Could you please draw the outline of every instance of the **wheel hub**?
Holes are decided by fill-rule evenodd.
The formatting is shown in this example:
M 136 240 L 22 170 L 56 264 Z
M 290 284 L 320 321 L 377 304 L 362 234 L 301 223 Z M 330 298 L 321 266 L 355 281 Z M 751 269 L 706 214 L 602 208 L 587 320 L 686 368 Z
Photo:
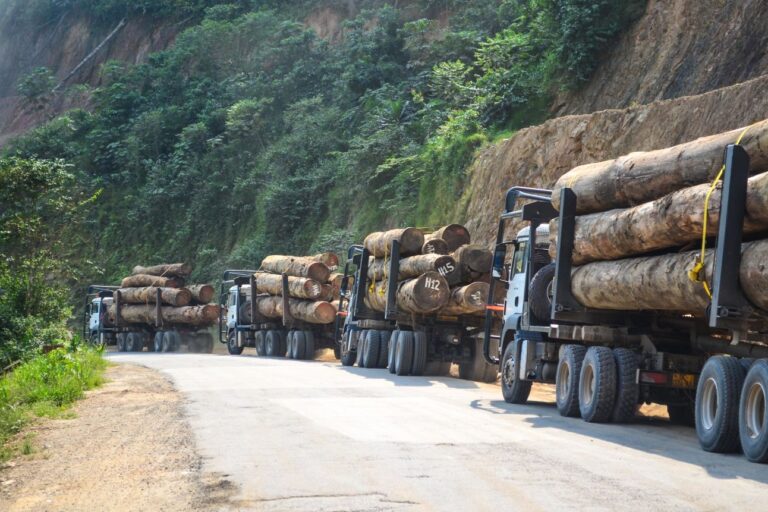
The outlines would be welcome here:
M 503 366 L 502 373 L 502 379 L 505 385 L 509 387 L 512 386 L 515 380 L 515 358 L 510 356 L 505 362 Z
M 584 372 L 580 386 L 580 402 L 586 405 L 591 404 L 594 398 L 596 389 L 596 380 L 594 370 L 591 365 L 585 365 Z
M 701 409 L 701 426 L 706 430 L 711 430 L 714 426 L 718 409 L 717 388 L 717 384 L 714 378 L 710 377 L 705 382 L 702 390 Z
M 766 395 L 766 391 L 760 382 L 755 382 L 749 389 L 747 393 L 745 412 L 745 421 L 748 436 L 752 439 L 757 439 L 760 435 L 764 433 L 765 427 Z

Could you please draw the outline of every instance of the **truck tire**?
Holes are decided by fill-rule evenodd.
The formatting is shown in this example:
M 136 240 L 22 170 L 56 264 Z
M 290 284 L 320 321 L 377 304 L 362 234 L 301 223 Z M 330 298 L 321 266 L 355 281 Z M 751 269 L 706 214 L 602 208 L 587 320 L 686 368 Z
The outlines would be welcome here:
M 304 331 L 298 331 L 294 331 L 293 339 L 294 341 L 294 359 L 301 360 L 305 359 L 306 355 L 306 344 L 305 335 Z
M 486 362 L 483 353 L 483 341 L 479 338 L 475 338 L 472 362 L 464 363 L 459 363 L 459 376 L 461 379 L 470 380 L 487 383 L 494 383 L 498 375 L 498 369 L 495 365 L 491 365 Z
M 304 360 L 314 360 L 315 348 L 315 342 L 314 333 L 308 330 L 304 332 L 304 354 L 305 352 Z
M 266 349 L 264 332 L 260 330 L 254 333 L 253 339 L 255 349 L 258 356 L 266 356 Z
M 344 348 L 345 343 L 342 344 L 341 351 L 341 364 L 344 366 L 353 366 L 355 362 L 356 356 L 356 352 L 352 351 L 351 349 L 352 344 L 350 339 L 353 335 L 355 331 L 347 331 L 344 335 L 350 343 L 346 345 L 350 347 L 346 352 Z
M 409 331 L 401 331 L 399 338 L 398 336 L 397 345 L 395 351 L 395 374 L 399 376 L 408 375 L 412 367 L 414 338 L 413 332 Z
M 615 404 L 617 372 L 613 352 L 610 348 L 597 346 L 593 346 L 588 349 L 584 358 L 579 379 L 579 409 L 583 420 L 592 423 L 598 423 L 607 422 L 611 420 Z
M 667 411 L 669 418 L 671 424 L 689 427 L 695 426 L 695 403 L 691 401 L 687 403 L 667 404 Z
M 296 351 L 295 332 L 297 332 L 293 330 L 289 330 L 287 336 L 287 350 L 286 357 L 290 359 L 296 359 Z
M 356 358 L 355 363 L 358 367 L 363 368 L 363 354 L 364 348 L 367 332 L 367 330 L 361 330 L 357 331 Z
M 396 349 L 401 332 L 400 330 L 394 330 L 391 335 L 388 350 L 387 368 L 390 374 L 395 374 L 396 366 L 395 361 Z
M 531 391 L 532 382 L 527 380 L 521 380 L 519 377 L 519 372 L 517 363 L 521 340 L 516 337 L 512 342 L 507 345 L 504 351 L 501 363 L 501 386 L 504 399 L 507 403 L 518 404 L 526 404 Z
M 136 352 L 140 351 L 142 347 L 140 338 L 139 333 L 131 332 L 126 335 L 126 350 L 129 352 Z
M 378 359 L 380 347 L 380 335 L 378 330 L 371 329 L 366 331 L 366 334 L 364 340 L 364 347 L 362 353 L 362 367 L 369 368 L 376 368 L 378 364 Z
M 613 350 L 616 369 L 616 390 L 615 403 L 612 415 L 612 421 L 618 423 L 628 423 L 634 420 L 637 409 L 639 393 L 639 386 L 637 382 L 637 373 L 639 366 L 637 355 L 631 350 L 624 348 L 617 348 Z
M 414 352 L 411 370 L 411 374 L 415 376 L 420 376 L 424 374 L 427 360 L 427 336 L 425 332 L 421 331 L 413 331 L 414 345 Z
M 584 357 L 586 353 L 586 348 L 582 346 L 569 344 L 564 346 L 558 364 L 556 378 L 556 402 L 558 410 L 561 416 L 570 417 L 575 417 L 579 415 L 579 403 L 578 399 L 579 383 L 579 378 Z
M 125 333 L 118 333 L 116 336 L 116 340 L 117 348 L 118 352 L 125 352 L 126 350 L 126 340 Z
M 529 287 L 529 306 L 532 316 L 540 323 L 545 321 L 548 326 L 551 315 L 552 297 L 552 283 L 554 282 L 555 270 L 555 263 L 549 263 L 536 272 L 532 278 Z
M 276 357 L 279 355 L 280 347 L 280 340 L 269 334 L 273 332 L 271 330 L 264 333 L 264 337 L 265 351 L 267 356 L 272 357 Z
M 744 381 L 745 373 L 737 358 L 725 356 L 713 356 L 708 359 L 704 366 L 700 375 L 696 393 L 695 418 L 697 436 L 701 446 L 705 451 L 723 453 L 738 451 L 739 445 L 739 413 L 740 395 Z
M 209 333 L 200 333 L 201 342 L 200 346 L 201 348 L 201 352 L 209 354 L 213 353 L 214 343 L 213 336 Z
M 286 354 L 285 346 L 279 331 L 273 330 L 267 330 L 265 337 L 265 343 L 268 347 L 272 346 L 272 355 L 278 357 L 284 357 Z
M 745 375 L 750 370 L 752 365 L 755 361 L 755 359 L 753 358 L 741 358 L 740 357 L 739 362 L 742 366 L 745 372 Z
M 762 359 L 753 363 L 744 380 L 739 409 L 739 432 L 742 449 L 745 456 L 750 462 L 764 463 L 768 462 L 768 360 Z
M 229 355 L 240 355 L 243 351 L 243 347 L 237 345 L 236 331 L 233 330 L 229 332 L 227 340 L 227 347 Z M 167 351 L 165 349 L 166 340 L 164 335 L 163 342 L 163 351 Z
M 390 342 L 392 332 L 387 330 L 380 330 L 379 333 L 380 342 L 379 351 L 379 355 L 377 363 L 377 368 L 387 368 Z
M 153 344 L 154 352 L 162 352 L 163 346 L 163 332 L 161 331 L 157 331 L 159 332 L 156 332 L 153 340 Z

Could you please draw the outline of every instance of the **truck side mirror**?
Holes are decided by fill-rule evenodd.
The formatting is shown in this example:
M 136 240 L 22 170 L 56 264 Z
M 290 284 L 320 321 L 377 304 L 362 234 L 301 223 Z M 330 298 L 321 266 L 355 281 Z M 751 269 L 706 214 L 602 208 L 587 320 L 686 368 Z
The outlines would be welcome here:
M 492 272 L 492 276 L 497 279 L 500 279 L 502 276 L 505 258 L 506 258 L 507 248 L 506 244 L 498 244 L 495 249 L 494 254 Z

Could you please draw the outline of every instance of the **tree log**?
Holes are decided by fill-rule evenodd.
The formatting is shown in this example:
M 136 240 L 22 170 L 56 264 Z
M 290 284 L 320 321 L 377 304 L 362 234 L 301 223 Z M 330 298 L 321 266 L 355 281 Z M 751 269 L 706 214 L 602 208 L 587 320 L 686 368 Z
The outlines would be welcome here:
M 330 275 L 330 269 L 324 263 L 317 261 L 311 257 L 300 257 L 277 255 L 270 255 L 263 259 L 261 266 L 261 270 L 277 274 L 287 273 L 290 276 L 308 278 L 322 284 L 327 282 Z
M 691 313 L 701 316 L 710 302 L 702 284 L 693 282 L 688 278 L 687 273 L 696 263 L 699 251 L 686 252 L 591 263 L 574 268 L 572 275 L 572 288 L 575 298 L 583 305 L 591 308 L 615 310 L 665 310 Z M 768 311 L 768 257 L 768 239 L 743 244 L 740 271 L 740 280 L 743 291 L 750 302 L 759 308 Z M 705 276 L 710 284 L 713 269 L 714 249 L 706 252 Z
M 577 214 L 585 214 L 638 205 L 653 200 L 680 189 L 711 181 L 722 167 L 725 145 L 735 143 L 744 128 L 740 128 L 728 132 L 701 138 L 680 145 L 648 152 L 636 152 L 613 160 L 588 164 L 576 167 L 559 178 L 554 187 L 552 199 L 554 207 L 559 209 L 560 192 L 564 188 L 571 188 L 577 196 Z M 750 170 L 754 172 L 768 169 L 768 119 L 751 126 L 740 142 L 750 156 Z
M 329 279 L 329 283 L 333 289 L 333 299 L 336 300 L 340 299 L 341 287 L 344 279 L 344 275 L 340 273 L 332 273 Z M 349 275 L 348 280 L 348 285 L 347 290 L 351 290 L 354 283 L 354 276 Z
M 166 277 L 143 274 L 136 274 L 123 279 L 121 283 L 121 288 L 148 287 L 159 287 L 178 288 L 183 286 L 183 279 L 176 277 Z
M 217 322 L 220 314 L 220 309 L 219 305 L 207 304 L 209 305 L 176 307 L 165 306 L 161 307 L 161 318 L 163 323 L 189 325 L 197 327 L 203 327 L 212 325 Z M 132 324 L 137 323 L 154 325 L 156 318 L 156 305 L 123 305 L 120 312 L 122 322 Z M 114 304 L 109 307 L 108 314 L 110 321 L 114 324 L 116 316 L 116 307 Z
M 138 288 L 122 288 L 118 290 L 122 301 L 127 304 L 155 304 L 157 297 L 157 291 L 160 290 L 162 303 L 177 307 L 186 306 L 192 301 L 193 296 L 190 290 L 183 288 L 149 287 L 140 287 Z
M 448 304 L 439 311 L 440 315 L 452 316 L 465 315 L 477 315 L 484 314 L 490 287 L 489 283 L 480 282 L 476 282 L 465 286 L 457 287 L 451 290 L 451 295 Z
M 332 272 L 337 269 L 339 265 L 339 258 L 335 253 L 331 252 L 326 252 L 309 257 L 326 265 Z
M 674 192 L 660 199 L 628 209 L 608 211 L 576 217 L 573 260 L 575 266 L 593 261 L 618 259 L 663 249 L 682 246 L 701 239 L 703 228 L 704 200 L 711 185 L 704 184 Z M 747 210 L 744 223 L 744 233 L 757 233 L 768 229 L 768 172 L 753 177 L 748 181 Z M 722 188 L 718 187 L 711 194 L 708 211 L 708 235 L 715 235 L 718 228 Z M 557 229 L 549 231 L 556 241 Z
M 447 281 L 436 272 L 428 272 L 416 278 L 404 281 L 398 284 L 396 299 L 398 310 L 408 313 L 423 314 L 429 314 L 438 310 L 446 304 L 450 297 L 450 291 Z M 373 310 L 383 312 L 386 307 L 386 281 L 377 281 L 373 286 L 369 287 L 365 300 L 366 305 Z
M 215 294 L 215 290 L 213 286 L 208 284 L 200 284 L 196 285 L 191 285 L 186 288 L 191 292 L 193 302 L 197 304 L 206 304 L 210 303 L 213 299 Z
M 191 273 L 192 269 L 191 265 L 184 263 L 175 263 L 173 264 L 163 264 L 147 267 L 139 266 L 135 266 L 132 271 L 132 275 L 137 275 L 141 274 L 157 276 L 187 278 Z
M 447 254 L 451 251 L 449 251 L 447 242 L 440 238 L 433 238 L 435 239 L 426 240 L 422 247 L 421 252 L 423 254 Z
M 379 280 L 381 281 L 373 281 L 371 285 L 369 285 L 366 295 L 364 299 L 366 306 L 375 311 L 384 312 L 386 308 L 386 299 L 387 281 Z
M 425 240 L 441 239 L 445 241 L 448 248 L 448 252 L 453 252 L 462 246 L 470 243 L 470 235 L 468 231 L 464 226 L 456 224 L 451 224 L 441 228 L 436 231 L 425 236 Z
M 289 297 L 314 300 L 320 298 L 323 290 L 322 285 L 314 280 L 305 278 L 288 276 L 288 291 Z M 282 295 L 282 275 L 278 274 L 272 274 L 265 272 L 256 272 L 254 276 L 256 284 L 257 293 L 266 293 L 277 296 Z
M 294 318 L 308 323 L 317 324 L 327 324 L 332 323 L 335 319 L 337 311 L 336 307 L 331 303 L 323 301 L 312 301 L 293 299 L 289 299 L 289 312 Z M 276 319 L 282 318 L 283 314 L 283 302 L 282 297 L 274 296 L 258 296 L 256 299 L 257 312 L 264 317 Z M 241 308 L 241 319 L 247 322 L 251 322 L 250 313 L 250 301 L 246 301 Z
M 376 258 L 383 258 L 390 254 L 391 250 L 391 244 L 393 240 L 398 240 L 400 244 L 400 255 L 401 257 L 420 253 L 425 240 L 423 232 L 415 228 L 407 228 L 390 230 L 385 232 L 375 232 L 370 234 L 365 238 L 364 243 L 365 248 Z
M 399 268 L 398 281 L 416 277 L 427 272 L 433 271 L 445 276 L 453 272 L 456 268 L 456 263 L 453 257 L 447 255 L 431 254 L 421 254 L 407 257 L 399 260 Z M 388 275 L 390 261 L 381 259 L 369 259 L 368 276 L 370 280 L 379 280 L 383 279 Z
M 482 246 L 476 245 L 463 245 L 456 250 L 452 255 L 458 264 L 474 272 L 486 273 L 490 271 L 493 259 L 493 253 L 488 249 Z

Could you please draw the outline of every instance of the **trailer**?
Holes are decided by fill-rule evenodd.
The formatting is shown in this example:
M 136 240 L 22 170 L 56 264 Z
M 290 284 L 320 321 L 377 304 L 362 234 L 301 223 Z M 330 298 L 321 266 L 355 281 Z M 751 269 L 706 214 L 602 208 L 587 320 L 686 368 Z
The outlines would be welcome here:
M 725 155 L 725 169 L 710 306 L 700 314 L 673 314 L 668 311 L 631 311 L 597 310 L 584 307 L 574 297 L 571 278 L 577 196 L 568 187 L 561 191 L 559 212 L 552 205 L 552 191 L 518 186 L 507 191 L 505 208 L 499 220 L 489 298 L 484 324 L 483 355 L 500 370 L 503 399 L 512 404 L 526 403 L 533 382 L 554 383 L 557 409 L 562 416 L 580 417 L 589 422 L 631 422 L 642 403 L 666 404 L 671 422 L 695 426 L 702 449 L 713 452 L 742 451 L 750 461 L 768 462 L 768 411 L 766 407 L 768 368 L 768 358 L 768 314 L 751 306 L 740 289 L 739 276 L 749 157 L 740 146 L 728 145 Z M 549 255 L 549 222 L 557 218 L 557 247 L 553 262 Z M 511 241 L 504 238 L 507 231 L 517 223 L 525 225 Z M 506 289 L 504 303 L 493 303 L 497 286 Z
M 400 375 L 448 375 L 452 363 L 458 364 L 460 378 L 493 383 L 497 377 L 497 366 L 485 362 L 482 351 L 483 318 L 469 315 L 447 316 L 413 314 L 399 311 L 396 303 L 397 279 L 399 272 L 399 242 L 394 239 L 390 248 L 388 265 L 386 307 L 383 313 L 372 309 L 365 304 L 364 298 L 371 283 L 368 276 L 369 252 L 364 246 L 354 245 L 350 247 L 345 267 L 335 335 L 340 347 L 340 358 L 343 365 L 348 366 L 356 365 L 366 368 L 388 368 L 390 373 Z
M 314 359 L 316 348 L 333 348 L 338 359 L 338 348 L 335 342 L 333 326 L 307 323 L 292 317 L 289 306 L 288 279 L 287 274 L 282 274 L 282 288 L 283 314 L 282 318 L 266 318 L 260 315 L 252 298 L 252 291 L 257 289 L 256 270 L 227 270 L 223 273 L 220 291 L 220 304 L 224 313 L 219 319 L 219 342 L 226 344 L 229 354 L 240 355 L 246 347 L 254 348 L 258 356 L 285 357 L 301 360 L 309 360 Z M 249 315 L 244 315 L 244 308 L 250 308 Z
M 162 300 L 157 296 L 155 321 L 151 324 L 145 323 L 127 323 L 122 320 L 120 312 L 123 305 L 119 286 L 90 285 L 86 291 L 83 334 L 92 344 L 116 345 L 119 352 L 142 352 L 146 347 L 149 352 L 176 352 L 184 346 L 191 352 L 210 353 L 213 348 L 213 337 L 207 329 L 194 328 L 189 326 L 164 323 L 160 311 Z M 114 322 L 109 321 L 107 311 L 113 304 L 116 309 L 116 317 Z

